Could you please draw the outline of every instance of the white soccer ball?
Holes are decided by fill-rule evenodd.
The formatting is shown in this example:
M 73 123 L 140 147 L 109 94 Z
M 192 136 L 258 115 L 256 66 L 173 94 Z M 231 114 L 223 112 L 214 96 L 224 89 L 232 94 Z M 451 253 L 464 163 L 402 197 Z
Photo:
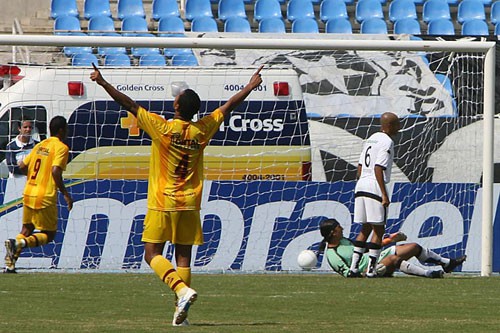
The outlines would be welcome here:
M 310 250 L 304 250 L 299 253 L 297 260 L 298 265 L 304 270 L 311 270 L 311 269 L 316 267 L 317 263 L 317 257 L 314 251 Z

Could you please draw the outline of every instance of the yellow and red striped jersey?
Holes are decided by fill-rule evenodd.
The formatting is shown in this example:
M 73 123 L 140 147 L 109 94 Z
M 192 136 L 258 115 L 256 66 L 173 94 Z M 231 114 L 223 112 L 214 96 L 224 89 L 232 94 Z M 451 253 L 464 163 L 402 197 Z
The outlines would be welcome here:
M 69 149 L 67 145 L 60 141 L 58 137 L 52 136 L 42 141 L 36 145 L 28 156 L 23 160 L 24 164 L 28 166 L 27 179 L 23 194 L 23 204 L 33 209 L 40 209 L 57 203 L 57 187 L 52 175 L 52 167 L 57 166 L 65 170 L 68 161 Z
M 201 201 L 203 181 L 203 151 L 220 126 L 224 119 L 223 113 L 218 109 L 197 121 L 184 121 L 179 119 L 167 120 L 157 114 L 151 113 L 140 107 L 137 114 L 138 126 L 142 129 L 151 137 L 152 141 L 148 182 L 148 209 L 166 211 L 199 210 L 201 206 Z

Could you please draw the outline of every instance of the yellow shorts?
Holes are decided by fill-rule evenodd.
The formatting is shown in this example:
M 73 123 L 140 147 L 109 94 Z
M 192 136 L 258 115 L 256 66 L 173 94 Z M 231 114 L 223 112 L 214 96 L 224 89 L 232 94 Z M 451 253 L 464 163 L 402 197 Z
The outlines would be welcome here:
M 44 208 L 38 209 L 34 209 L 27 207 L 25 204 L 23 207 L 23 224 L 33 224 L 37 230 L 53 231 L 57 231 L 57 205 L 52 205 Z
M 193 211 L 160 211 L 148 209 L 144 222 L 144 229 L 142 239 L 143 242 L 152 243 L 163 243 L 167 241 L 171 242 L 172 244 L 191 245 L 199 245 L 203 244 L 203 234 L 201 225 L 200 214 L 199 210 Z

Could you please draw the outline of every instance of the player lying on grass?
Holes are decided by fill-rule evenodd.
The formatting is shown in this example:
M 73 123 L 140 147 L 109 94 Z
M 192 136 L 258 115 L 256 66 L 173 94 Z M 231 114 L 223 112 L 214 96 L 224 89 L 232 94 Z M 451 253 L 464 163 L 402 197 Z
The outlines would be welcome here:
M 416 243 L 408 243 L 400 245 L 393 245 L 383 250 L 379 258 L 377 269 L 377 276 L 382 277 L 391 277 L 397 268 L 402 272 L 407 274 L 431 278 L 442 278 L 445 272 L 449 273 L 466 260 L 466 255 L 455 259 L 444 258 L 431 250 L 424 248 Z M 343 236 L 343 227 L 334 219 L 326 219 L 320 223 L 320 231 L 323 239 L 320 245 L 320 253 L 326 251 L 326 257 L 331 268 L 344 277 L 348 277 L 349 270 L 352 259 L 354 247 L 353 242 Z M 442 266 L 443 270 L 429 270 L 413 264 L 407 261 L 413 257 L 417 258 L 421 263 L 430 263 Z M 400 232 L 391 235 L 383 240 L 382 246 L 406 240 L 406 235 Z M 366 272 L 369 262 L 368 255 L 365 253 L 361 258 L 359 266 L 361 272 Z

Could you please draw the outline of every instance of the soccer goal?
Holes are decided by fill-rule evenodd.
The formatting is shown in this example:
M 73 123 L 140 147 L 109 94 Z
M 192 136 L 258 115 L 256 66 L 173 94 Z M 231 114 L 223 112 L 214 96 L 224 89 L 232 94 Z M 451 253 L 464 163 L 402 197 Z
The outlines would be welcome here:
M 138 129 L 135 119 L 110 99 L 89 77 L 92 62 L 97 63 L 108 81 L 151 111 L 170 118 L 174 96 L 187 86 L 197 91 L 203 101 L 199 116 L 209 113 L 239 90 L 261 64 L 264 83 L 226 119 L 206 151 L 204 167 L 206 177 L 202 205 L 205 244 L 193 250 L 194 271 L 298 271 L 297 256 L 303 249 L 316 249 L 321 239 L 317 226 L 323 218 L 336 218 L 342 224 L 346 238 L 358 232 L 352 221 L 356 167 L 364 139 L 379 129 L 380 115 L 388 110 L 399 115 L 403 127 L 396 142 L 387 232 L 403 231 L 410 239 L 447 257 L 469 256 L 460 270 L 486 276 L 500 268 L 500 258 L 494 258 L 492 245 L 494 214 L 500 191 L 494 188 L 494 131 L 500 124 L 494 115 L 495 67 L 495 42 L 482 40 L 411 40 L 406 36 L 331 35 L 283 34 L 278 40 L 269 34 L 189 34 L 185 37 L 22 36 L 0 35 L 1 46 L 24 46 L 42 57 L 38 64 L 4 63 L 0 68 L 3 79 L 0 94 L 0 157 L 5 160 L 6 144 L 15 138 L 18 121 L 25 116 L 35 119 L 37 139 L 48 136 L 47 123 L 57 113 L 69 119 L 71 159 L 65 175 L 76 202 L 71 212 L 61 205 L 59 231 L 54 244 L 21 254 L 20 267 L 32 268 L 146 270 L 140 238 L 145 211 L 150 138 Z M 3 203 L 0 219 L 0 234 L 8 237 L 18 234 L 23 179 L 2 179 Z M 328 270 L 327 261 L 320 257 L 315 270 Z M 166 256 L 172 256 L 172 246 L 166 246 Z M 7 176 L 7 165 L 3 164 L 3 175 Z

